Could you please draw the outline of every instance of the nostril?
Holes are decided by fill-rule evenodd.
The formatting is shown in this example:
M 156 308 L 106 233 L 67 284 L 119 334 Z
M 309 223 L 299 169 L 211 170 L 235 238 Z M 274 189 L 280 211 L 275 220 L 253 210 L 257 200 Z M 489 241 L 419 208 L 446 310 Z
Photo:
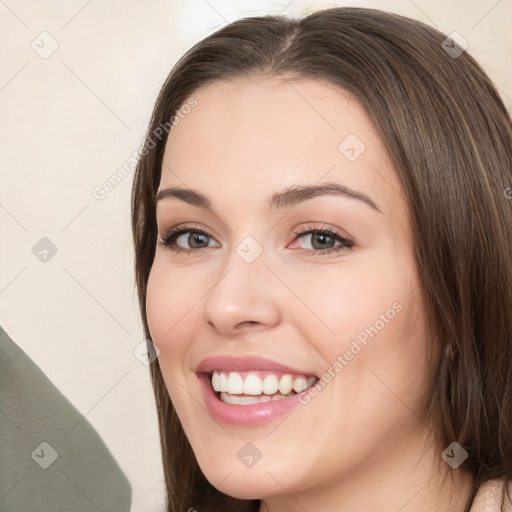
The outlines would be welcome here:
M 245 321 L 240 323 L 236 326 L 239 328 L 243 327 L 247 325 L 258 324 L 258 322 L 256 321 Z

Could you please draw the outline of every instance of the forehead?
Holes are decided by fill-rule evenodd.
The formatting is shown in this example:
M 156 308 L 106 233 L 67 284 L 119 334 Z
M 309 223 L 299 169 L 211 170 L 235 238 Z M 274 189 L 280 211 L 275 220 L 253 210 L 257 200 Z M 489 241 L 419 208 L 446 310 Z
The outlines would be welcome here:
M 165 149 L 160 188 L 179 185 L 201 190 L 212 198 L 214 204 L 234 197 L 244 201 L 244 206 L 254 198 L 262 202 L 273 193 L 285 187 L 301 184 L 314 184 L 323 181 L 335 181 L 350 187 L 371 193 L 374 200 L 385 211 L 403 197 L 401 186 L 379 135 L 369 115 L 352 95 L 328 82 L 319 80 L 302 80 L 287 81 L 281 78 L 250 77 L 231 81 L 217 81 L 194 92 L 192 96 L 197 103 L 170 132 Z

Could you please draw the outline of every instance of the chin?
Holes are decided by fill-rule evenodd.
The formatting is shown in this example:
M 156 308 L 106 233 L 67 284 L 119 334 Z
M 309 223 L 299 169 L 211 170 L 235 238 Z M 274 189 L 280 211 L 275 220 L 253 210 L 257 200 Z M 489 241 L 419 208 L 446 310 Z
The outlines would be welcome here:
M 217 460 L 213 457 L 206 461 L 197 460 L 201 469 L 209 483 L 221 492 L 235 498 L 244 500 L 257 499 L 261 499 L 274 494 L 282 493 L 282 487 L 276 482 L 279 482 L 288 489 L 292 483 L 287 481 L 289 475 L 283 474 L 283 469 L 270 469 L 267 473 L 268 465 L 264 465 L 262 460 L 256 463 L 254 467 L 245 467 L 236 457 L 233 462 L 228 463 L 224 453 L 224 462 Z M 233 447 L 233 453 L 236 454 L 236 449 Z
M 251 473 L 251 470 L 247 470 L 245 475 L 232 473 L 228 476 L 225 475 L 222 477 L 215 472 L 213 480 L 207 477 L 208 481 L 221 492 L 235 498 L 245 500 L 258 499 L 262 499 L 268 496 L 282 492 L 282 488 L 266 473 L 255 476 Z

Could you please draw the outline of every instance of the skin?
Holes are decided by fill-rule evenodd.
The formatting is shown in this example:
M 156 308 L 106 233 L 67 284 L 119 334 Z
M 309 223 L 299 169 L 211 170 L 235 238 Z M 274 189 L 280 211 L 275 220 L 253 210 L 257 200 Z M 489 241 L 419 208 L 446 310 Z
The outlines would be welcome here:
M 194 253 L 176 253 L 158 243 L 147 290 L 147 315 L 153 341 L 161 352 L 159 358 L 165 383 L 200 466 L 207 479 L 223 493 L 242 499 L 262 499 L 261 512 L 333 511 L 378 510 L 382 512 L 463 511 L 471 482 L 460 470 L 454 471 L 440 458 L 441 450 L 429 443 L 430 426 L 425 411 L 431 384 L 427 363 L 426 319 L 414 257 L 409 211 L 402 186 L 372 121 L 357 101 L 347 93 L 320 79 L 285 82 L 282 78 L 255 77 L 215 83 L 194 92 L 198 105 L 169 132 L 159 190 L 171 186 L 190 187 L 210 197 L 214 214 L 175 198 L 162 199 L 156 207 L 159 239 L 167 230 L 185 223 L 195 223 L 210 235 Z M 296 368 L 323 374 L 347 351 L 358 334 L 374 324 L 397 302 L 401 309 L 308 404 L 299 406 L 288 416 L 257 427 L 222 426 L 208 414 L 194 368 L 206 357 L 220 354 L 264 356 Z M 336 182 L 368 195 L 381 212 L 358 200 L 334 195 L 311 198 L 291 208 L 269 211 L 266 206 L 268 197 L 288 186 L 324 183 Z M 354 247 L 324 255 L 306 253 L 319 250 L 309 234 L 297 238 L 294 231 L 313 226 L 333 228 L 354 242 Z M 264 252 L 249 265 L 235 250 L 246 236 L 255 237 Z M 356 134 L 367 148 L 352 162 L 337 147 L 350 134 Z M 236 453 L 251 441 L 263 456 L 251 469 L 238 460 Z M 195 242 L 185 234 L 176 242 L 185 249 Z M 441 479 L 448 470 L 454 476 L 441 487 Z M 331 240 L 325 248 L 339 247 L 339 242 Z

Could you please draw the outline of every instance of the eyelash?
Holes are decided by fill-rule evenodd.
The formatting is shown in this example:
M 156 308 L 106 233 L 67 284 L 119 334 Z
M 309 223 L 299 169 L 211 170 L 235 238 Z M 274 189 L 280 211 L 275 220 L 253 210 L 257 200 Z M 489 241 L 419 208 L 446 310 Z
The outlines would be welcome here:
M 354 243 L 350 240 L 331 228 L 323 227 L 319 228 L 311 225 L 293 233 L 296 238 L 306 234 L 324 234 L 329 236 L 342 243 L 339 247 L 322 250 L 317 250 L 303 249 L 307 255 L 322 255 L 330 253 L 336 253 L 344 249 L 349 249 L 353 247 Z M 188 255 L 192 252 L 208 248 L 208 247 L 189 249 L 184 249 L 176 246 L 175 242 L 182 234 L 190 232 L 204 235 L 209 238 L 214 238 L 205 231 L 197 227 L 183 225 L 185 226 L 179 226 L 168 231 L 164 236 L 162 240 L 159 240 L 159 244 L 170 249 L 176 253 L 184 252 Z

